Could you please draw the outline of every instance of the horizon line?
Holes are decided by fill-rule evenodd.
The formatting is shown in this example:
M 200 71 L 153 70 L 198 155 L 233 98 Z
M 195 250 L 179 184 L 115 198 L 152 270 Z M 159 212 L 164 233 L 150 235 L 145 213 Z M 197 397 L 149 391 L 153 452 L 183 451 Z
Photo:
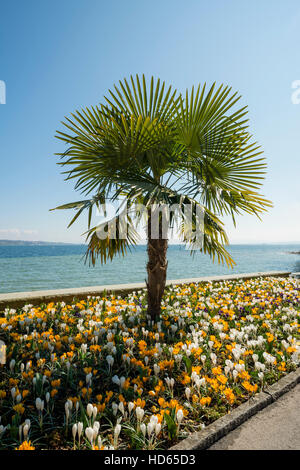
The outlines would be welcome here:
M 7 242 L 12 245 L 14 243 L 20 243 L 29 244 L 31 243 L 36 244 L 61 245 L 80 245 L 84 246 L 88 244 L 84 242 L 67 242 L 59 241 L 37 240 L 11 239 L 0 239 L 0 243 Z M 300 240 L 284 241 L 263 241 L 260 240 L 256 241 L 234 241 L 225 246 L 236 245 L 253 245 L 258 244 L 262 245 L 265 244 L 269 245 L 284 244 L 300 244 Z M 170 240 L 168 245 L 185 245 L 184 242 L 179 241 L 175 240 Z M 136 246 L 143 246 L 147 244 L 147 240 L 145 239 L 135 245 Z

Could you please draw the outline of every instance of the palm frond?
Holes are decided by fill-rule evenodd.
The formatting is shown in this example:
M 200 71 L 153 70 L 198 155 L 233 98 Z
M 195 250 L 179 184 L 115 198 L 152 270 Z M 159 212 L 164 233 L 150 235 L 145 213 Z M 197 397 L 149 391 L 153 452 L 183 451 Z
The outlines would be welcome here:
M 131 247 L 137 244 L 140 238 L 128 213 L 125 210 L 123 213 L 118 215 L 112 219 L 96 226 L 86 232 L 88 244 L 86 255 L 86 261 L 90 261 L 90 264 L 95 265 L 96 261 L 99 257 L 102 264 L 107 262 L 107 260 L 112 260 L 116 255 L 120 255 L 124 256 Z
M 106 204 L 105 194 L 98 194 L 90 199 L 65 204 L 49 210 L 53 210 L 72 209 L 78 209 L 75 215 L 69 223 L 68 228 L 73 224 L 82 213 L 83 211 L 88 210 L 88 228 L 90 228 L 91 221 L 92 217 L 92 212 L 95 205 L 99 212 L 103 209 L 103 214 L 106 215 L 105 202 Z

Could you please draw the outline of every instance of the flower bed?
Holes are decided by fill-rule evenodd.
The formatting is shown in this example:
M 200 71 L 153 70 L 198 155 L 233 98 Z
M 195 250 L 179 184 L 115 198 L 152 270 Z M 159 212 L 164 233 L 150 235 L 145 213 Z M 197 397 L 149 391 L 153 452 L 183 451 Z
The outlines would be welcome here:
M 300 285 L 299 280 L 280 278 L 263 278 L 244 281 L 230 281 L 169 287 L 165 296 L 161 321 L 152 328 L 145 314 L 145 291 L 134 292 L 125 298 L 111 296 L 92 298 L 70 306 L 63 303 L 45 305 L 35 308 L 29 305 L 19 310 L 6 309 L 0 318 L 0 338 L 7 346 L 6 365 L 0 365 L 0 449 L 102 449 L 114 447 L 120 449 L 161 449 L 166 448 L 225 414 L 262 389 L 297 367 L 300 352 L 299 339 Z

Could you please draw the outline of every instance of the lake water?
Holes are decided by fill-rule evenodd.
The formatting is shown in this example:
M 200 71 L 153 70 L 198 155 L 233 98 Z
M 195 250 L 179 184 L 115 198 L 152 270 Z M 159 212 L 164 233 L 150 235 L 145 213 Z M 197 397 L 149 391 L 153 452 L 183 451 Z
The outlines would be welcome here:
M 95 268 L 84 264 L 85 247 L 81 245 L 56 245 L 6 246 L 0 246 L 0 292 L 12 292 L 88 286 L 136 282 L 144 282 L 146 275 L 146 246 L 138 246 L 124 258 L 118 257 L 102 266 L 99 261 Z M 232 269 L 213 263 L 209 257 L 197 252 L 193 258 L 183 246 L 171 245 L 168 251 L 168 279 L 189 278 L 202 276 L 277 270 L 290 271 L 300 271 L 300 255 L 290 254 L 289 251 L 300 251 L 300 245 L 261 245 L 230 245 L 229 250 L 237 265 Z

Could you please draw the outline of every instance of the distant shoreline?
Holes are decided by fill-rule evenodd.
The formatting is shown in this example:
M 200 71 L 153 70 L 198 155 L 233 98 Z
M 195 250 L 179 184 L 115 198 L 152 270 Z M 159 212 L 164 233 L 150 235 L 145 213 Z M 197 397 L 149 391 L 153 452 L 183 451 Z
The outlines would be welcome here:
M 15 240 L 0 239 L 0 247 L 3 246 L 85 246 L 88 244 L 81 242 L 61 242 L 39 241 Z M 231 246 L 237 246 L 252 245 L 256 246 L 260 245 L 262 246 L 267 245 L 265 246 L 274 245 L 300 245 L 300 241 L 293 241 L 291 242 L 268 242 L 270 243 L 264 242 L 233 242 L 228 245 Z M 169 245 L 174 246 L 184 246 L 184 244 L 176 241 L 169 241 Z M 143 240 L 143 242 L 137 244 L 136 246 L 146 246 L 146 240 Z M 288 254 L 300 254 L 300 251 L 289 251 Z
M 62 245 L 85 245 L 82 243 L 76 243 L 60 242 L 56 242 L 36 241 L 14 240 L 1 240 L 0 238 L 0 246 L 41 246 Z

